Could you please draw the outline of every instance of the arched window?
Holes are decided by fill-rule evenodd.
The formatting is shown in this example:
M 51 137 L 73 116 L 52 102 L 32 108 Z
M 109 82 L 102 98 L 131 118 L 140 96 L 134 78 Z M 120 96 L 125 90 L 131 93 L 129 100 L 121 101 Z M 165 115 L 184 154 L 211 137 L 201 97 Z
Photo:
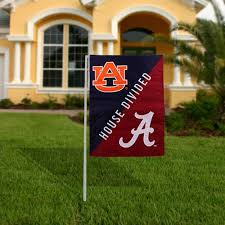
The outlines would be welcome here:
M 121 44 L 122 48 L 122 54 L 125 55 L 151 55 L 156 53 L 156 49 L 154 45 L 152 43 L 154 33 L 150 30 L 143 28 L 132 28 L 122 33 L 122 40 Z
M 70 88 L 83 87 L 84 85 L 85 61 L 85 57 L 88 53 L 88 31 L 81 27 L 74 25 L 64 24 L 60 24 L 51 27 L 44 31 L 44 50 L 43 59 L 44 57 L 43 66 L 43 87 L 57 87 Z
M 153 37 L 153 32 L 147 29 L 143 28 L 132 28 L 134 29 L 130 29 L 122 34 L 122 40 L 125 42 L 144 42 L 151 41 Z

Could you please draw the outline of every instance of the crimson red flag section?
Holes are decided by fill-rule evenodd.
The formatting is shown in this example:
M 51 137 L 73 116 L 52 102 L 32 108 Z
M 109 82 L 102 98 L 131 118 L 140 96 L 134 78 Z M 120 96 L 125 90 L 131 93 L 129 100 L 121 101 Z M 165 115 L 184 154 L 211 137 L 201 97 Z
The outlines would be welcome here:
M 154 56 L 90 56 L 90 152 L 91 156 L 100 157 L 143 157 L 160 156 L 164 155 L 164 111 L 163 66 L 163 60 L 162 56 L 152 55 Z

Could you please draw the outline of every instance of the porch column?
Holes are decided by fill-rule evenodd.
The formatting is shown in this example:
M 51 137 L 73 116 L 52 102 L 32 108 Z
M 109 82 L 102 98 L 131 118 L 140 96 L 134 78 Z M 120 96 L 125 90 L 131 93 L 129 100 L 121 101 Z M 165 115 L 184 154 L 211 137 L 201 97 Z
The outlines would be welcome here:
M 206 81 L 200 81 L 199 85 L 204 86 L 202 87 L 206 87 L 208 85 L 204 82 Z
M 101 41 L 97 41 L 97 55 L 103 55 L 103 42 Z
M 186 72 L 184 74 L 184 86 L 187 87 L 192 87 L 193 85 L 190 74 Z
M 175 65 L 174 70 L 174 74 L 172 86 L 182 86 L 181 79 L 181 70 L 179 65 Z
M 26 42 L 25 45 L 25 52 L 24 67 L 24 78 L 23 83 L 28 84 L 32 83 L 31 82 L 30 78 L 31 62 L 31 44 L 30 42 Z
M 181 79 L 181 70 L 179 65 L 175 64 L 174 67 L 173 81 L 171 85 L 172 86 L 176 86 L 176 87 L 178 86 L 182 86 Z M 174 53 L 176 54 L 178 50 L 175 46 Z M 175 33 L 174 31 L 173 36 L 176 37 L 176 32 Z
M 21 83 L 20 74 L 21 70 L 20 72 L 21 68 L 20 66 L 21 60 L 20 62 L 21 56 L 21 46 L 20 42 L 15 42 L 14 58 L 14 78 L 13 83 L 18 84 L 16 83 Z
M 108 44 L 108 55 L 114 55 L 114 42 L 113 41 L 109 41 Z

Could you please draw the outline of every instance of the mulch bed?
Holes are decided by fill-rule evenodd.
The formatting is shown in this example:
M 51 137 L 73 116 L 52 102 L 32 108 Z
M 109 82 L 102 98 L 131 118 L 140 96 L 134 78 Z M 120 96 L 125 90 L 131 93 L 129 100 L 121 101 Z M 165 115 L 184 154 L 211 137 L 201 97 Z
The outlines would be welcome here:
M 68 116 L 68 118 L 74 122 L 79 123 L 83 125 L 83 121 L 81 121 L 79 116 Z

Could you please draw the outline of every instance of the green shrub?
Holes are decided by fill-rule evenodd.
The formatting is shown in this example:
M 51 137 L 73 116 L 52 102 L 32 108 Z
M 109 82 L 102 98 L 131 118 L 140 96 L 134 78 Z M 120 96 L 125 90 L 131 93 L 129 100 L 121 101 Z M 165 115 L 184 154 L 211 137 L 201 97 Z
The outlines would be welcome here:
M 42 108 L 42 104 L 37 102 L 33 102 L 33 100 L 30 106 L 30 109 L 41 109 Z
M 59 108 L 59 106 L 57 102 L 57 99 L 54 97 L 50 95 L 48 95 L 48 99 L 44 100 L 43 102 L 39 104 L 40 108 L 45 109 L 55 109 Z
M 21 104 L 22 104 L 24 108 L 29 109 L 27 108 L 31 108 L 32 104 L 32 100 L 27 97 L 26 97 L 21 100 Z
M 166 116 L 166 125 L 168 132 L 173 132 L 180 131 L 185 128 L 185 120 L 183 114 L 179 112 L 172 112 L 170 115 Z
M 218 128 L 218 130 L 222 133 L 220 134 L 225 135 L 225 123 L 219 122 L 218 124 L 217 122 Z
M 67 109 L 82 108 L 84 107 L 84 100 L 83 96 L 77 95 L 66 95 L 64 99 L 64 102 L 65 106 Z
M 197 124 L 198 129 L 205 130 L 213 131 L 217 128 L 215 128 L 216 121 L 211 120 L 209 119 L 201 118 L 201 119 Z
M 27 98 L 23 98 L 21 101 L 21 105 L 26 109 L 39 109 L 44 108 L 45 103 L 43 104 L 44 103 L 33 102 L 30 98 L 26 97 Z
M 201 134 L 201 133 L 198 129 L 194 128 L 191 128 L 186 130 L 189 137 L 190 136 L 200 136 Z
M 69 95 L 69 94 L 65 96 L 64 100 L 64 104 L 66 109 L 74 109 L 75 107 L 75 100 L 73 95 Z
M 220 104 L 219 99 L 216 95 L 212 93 L 208 93 L 207 91 L 203 90 L 199 90 L 197 93 L 196 100 L 189 102 L 181 103 L 174 113 L 170 114 L 166 119 L 166 123 L 168 132 L 183 131 L 189 135 L 192 134 L 199 134 L 204 133 L 208 134 L 208 132 L 213 132 L 218 130 L 218 126 L 217 124 L 220 118 L 219 113 L 219 108 Z M 223 130 L 222 126 L 219 128 Z
M 212 94 L 209 93 L 204 90 L 199 90 L 197 93 L 196 100 L 189 102 L 182 103 L 179 105 L 180 109 L 186 118 L 191 120 L 194 121 L 198 121 L 203 119 L 206 120 L 216 121 L 219 117 L 219 115 L 218 111 L 220 103 L 219 104 L 219 99 L 216 95 Z
M 79 96 L 75 95 L 74 96 L 74 102 L 76 107 L 79 108 L 83 108 L 84 106 L 84 98 L 83 97 L 78 95 Z
M 14 105 L 12 101 L 9 99 L 2 99 L 0 102 L 0 108 L 8 109 L 12 107 Z

